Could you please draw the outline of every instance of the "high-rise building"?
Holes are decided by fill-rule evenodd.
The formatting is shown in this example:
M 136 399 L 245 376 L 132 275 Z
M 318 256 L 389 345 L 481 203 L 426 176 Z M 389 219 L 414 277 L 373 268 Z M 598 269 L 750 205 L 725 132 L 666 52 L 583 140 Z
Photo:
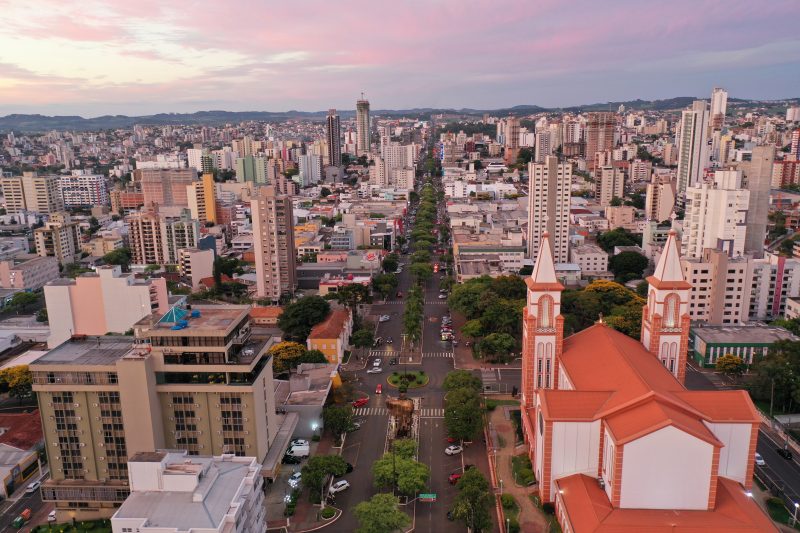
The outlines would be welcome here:
M 711 98 L 710 121 L 710 126 L 712 130 L 721 130 L 724 125 L 727 107 L 728 92 L 724 89 L 715 87 L 712 92 Z
M 294 428 L 279 443 L 272 377 L 272 361 L 267 352 L 274 339 L 254 337 L 247 305 L 194 306 L 191 310 L 175 306 L 165 314 L 153 313 L 133 325 L 134 336 L 76 337 L 53 349 L 30 365 L 34 387 L 39 402 L 51 476 L 42 486 L 42 498 L 78 520 L 110 516 L 137 483 L 129 483 L 127 461 L 131 457 L 161 449 L 185 450 L 190 454 L 253 456 L 262 464 L 261 474 L 273 478 L 282 453 L 267 456 L 271 445 L 285 446 Z
M 645 212 L 646 219 L 658 222 L 663 222 L 668 220 L 673 212 L 675 201 L 675 188 L 670 175 L 654 175 L 647 185 L 646 191 Z
M 710 248 L 723 251 L 733 258 L 744 254 L 747 226 L 750 191 L 742 189 L 742 171 L 727 170 L 715 172 L 713 184 L 704 183 L 688 188 L 686 195 L 686 209 L 683 227 L 682 244 L 683 255 L 690 258 L 701 257 L 704 249 Z
M 201 181 L 196 181 L 187 187 L 187 192 L 189 207 L 192 217 L 203 224 L 209 222 L 213 224 L 217 223 L 216 206 L 216 185 L 214 181 L 213 174 L 207 173 L 202 176 Z
M 365 99 L 362 92 L 362 98 L 356 101 L 356 126 L 357 130 L 356 151 L 358 156 L 369 154 L 371 143 L 370 102 Z
M 388 177 L 386 169 L 386 165 L 382 157 L 375 156 L 369 168 L 369 183 L 381 187 L 386 187 L 388 184 Z
M 195 169 L 162 169 L 137 169 L 135 172 L 141 185 L 145 207 L 157 206 L 161 207 L 172 206 L 188 207 L 187 186 L 191 184 L 198 178 Z
M 106 184 L 106 179 L 103 175 L 89 174 L 85 174 L 80 171 L 73 171 L 71 175 L 67 176 L 59 176 L 59 188 L 63 201 L 64 208 L 86 207 L 105 206 L 109 205 L 109 197 Z
M 596 170 L 596 198 L 600 206 L 605 207 L 611 205 L 614 198 L 623 198 L 624 194 L 625 173 L 622 167 L 614 166 L 604 166 Z
M 795 160 L 800 160 L 800 128 L 793 130 L 791 137 L 790 147 L 790 151 L 789 155 L 794 156 Z
M 302 186 L 314 185 L 322 180 L 322 164 L 321 157 L 318 155 L 307 154 L 299 156 L 298 160 L 299 166 L 299 171 L 298 178 Z
M 340 119 L 335 109 L 330 109 L 326 121 L 326 137 L 328 161 L 329 165 L 338 167 L 341 166 L 341 140 Z
M 0 181 L 6 204 L 6 211 L 9 215 L 25 211 L 43 214 L 51 214 L 64 210 L 64 205 L 59 186 L 59 175 L 39 175 L 35 172 L 23 172 L 23 176 L 4 176 Z
M 527 250 L 530 258 L 535 260 L 542 241 L 542 235 L 547 232 L 551 237 L 553 244 L 552 254 L 557 263 L 568 263 L 570 196 L 572 176 L 572 163 L 559 163 L 557 157 L 551 156 L 545 159 L 544 163 L 528 163 L 529 179 L 529 206 Z
M 236 170 L 236 178 L 238 182 L 252 182 L 259 185 L 274 184 L 270 179 L 270 165 L 274 166 L 275 161 L 266 157 L 249 155 L 244 157 L 237 158 L 235 162 Z
M 752 149 L 751 160 L 740 163 L 739 168 L 743 174 L 742 186 L 749 191 L 749 199 L 745 251 L 759 257 L 763 256 L 767 230 L 772 172 L 775 155 L 775 146 L 770 144 L 765 146 L 757 146 Z
M 586 127 L 586 142 L 585 157 L 588 165 L 593 168 L 596 153 L 613 149 L 615 142 L 616 114 L 611 112 L 589 112 Z
M 535 138 L 535 161 L 538 163 L 543 163 L 545 158 L 552 155 L 551 136 L 551 132 L 547 130 L 536 131 Z
M 268 186 L 260 188 L 251 200 L 251 208 L 256 269 L 257 297 L 278 302 L 283 294 L 294 294 L 297 282 L 293 224 L 293 208 L 290 196 L 278 194 L 274 187 Z
M 520 123 L 517 117 L 510 116 L 506 120 L 504 139 L 505 151 L 505 163 L 508 165 L 516 163 L 519 152 Z
M 691 108 L 683 111 L 681 120 L 679 136 L 677 140 L 678 152 L 677 167 L 677 193 L 676 202 L 679 206 L 684 207 L 687 189 L 696 185 L 700 182 L 708 162 L 708 127 L 709 117 L 708 102 L 701 100 L 695 100 Z
M 81 233 L 78 223 L 72 221 L 70 215 L 65 212 L 51 213 L 49 221 L 44 226 L 34 230 L 34 238 L 37 255 L 44 257 L 55 257 L 61 265 L 71 264 L 79 260 L 81 256 Z
M 141 265 L 154 264 L 162 264 L 178 265 L 180 258 L 180 250 L 186 248 L 192 248 L 197 246 L 200 235 L 200 221 L 192 217 L 188 209 L 182 212 L 178 217 L 162 215 L 155 211 L 146 211 L 132 214 L 126 218 L 129 228 L 129 240 L 133 264 Z

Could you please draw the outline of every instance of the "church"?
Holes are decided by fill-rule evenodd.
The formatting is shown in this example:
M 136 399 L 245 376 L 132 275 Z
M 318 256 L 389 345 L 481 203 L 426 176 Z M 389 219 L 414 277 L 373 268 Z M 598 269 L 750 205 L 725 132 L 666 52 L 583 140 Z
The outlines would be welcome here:
M 684 385 L 689 329 L 688 303 L 691 286 L 683 277 L 675 232 L 670 232 L 654 274 L 648 278 L 649 290 L 642 321 L 641 343 L 606 325 L 602 321 L 565 339 L 560 304 L 563 287 L 556 276 L 549 236 L 544 235 L 532 275 L 527 280 L 527 302 L 523 312 L 522 409 L 525 442 L 538 483 L 538 495 L 543 503 L 552 503 L 564 533 L 639 531 L 656 532 L 760 532 L 777 530 L 750 496 L 760 418 L 747 392 L 739 390 L 689 391 Z

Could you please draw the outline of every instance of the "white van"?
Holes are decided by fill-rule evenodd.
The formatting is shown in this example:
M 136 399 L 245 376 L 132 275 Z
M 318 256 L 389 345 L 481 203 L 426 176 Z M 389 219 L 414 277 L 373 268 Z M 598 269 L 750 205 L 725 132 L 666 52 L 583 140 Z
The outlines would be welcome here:
M 308 457 L 310 454 L 309 445 L 304 445 L 302 446 L 294 446 L 289 449 L 286 453 L 286 455 L 296 457 Z

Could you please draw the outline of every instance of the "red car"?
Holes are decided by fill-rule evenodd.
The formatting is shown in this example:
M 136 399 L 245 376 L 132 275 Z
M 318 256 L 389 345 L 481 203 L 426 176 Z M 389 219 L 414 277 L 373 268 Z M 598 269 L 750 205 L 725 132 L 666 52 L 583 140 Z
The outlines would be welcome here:
M 369 402 L 369 398 L 367 397 L 363 397 L 356 400 L 352 403 L 353 407 L 361 407 L 365 405 Z
M 451 437 L 447 437 L 447 443 L 452 444 L 458 442 L 458 439 Z
M 462 477 L 462 473 L 454 473 L 450 475 L 448 479 L 449 483 L 453 485 L 457 483 L 460 478 Z
M 376 387 L 376 389 L 375 393 L 377 394 L 381 394 L 382 392 L 382 384 L 378 384 Z

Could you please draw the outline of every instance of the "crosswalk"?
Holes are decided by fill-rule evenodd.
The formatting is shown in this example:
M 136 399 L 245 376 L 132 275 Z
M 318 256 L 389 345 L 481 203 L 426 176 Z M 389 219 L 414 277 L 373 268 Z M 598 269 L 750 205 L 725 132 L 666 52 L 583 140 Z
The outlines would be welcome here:
M 423 358 L 453 358 L 453 352 L 426 352 L 428 353 L 423 353 Z
M 420 414 L 420 416 L 424 418 L 439 418 L 444 417 L 444 408 L 422 408 Z
M 386 350 L 380 351 L 382 350 L 372 350 L 369 354 L 370 357 L 382 357 L 391 356 L 393 357 L 398 355 L 398 352 L 394 351 Z
M 384 416 L 388 415 L 388 409 L 384 407 L 362 407 L 354 409 L 353 414 L 356 416 Z
M 447 301 L 446 299 L 443 299 L 439 300 L 434 300 L 430 301 L 426 300 L 424 305 L 447 305 Z

